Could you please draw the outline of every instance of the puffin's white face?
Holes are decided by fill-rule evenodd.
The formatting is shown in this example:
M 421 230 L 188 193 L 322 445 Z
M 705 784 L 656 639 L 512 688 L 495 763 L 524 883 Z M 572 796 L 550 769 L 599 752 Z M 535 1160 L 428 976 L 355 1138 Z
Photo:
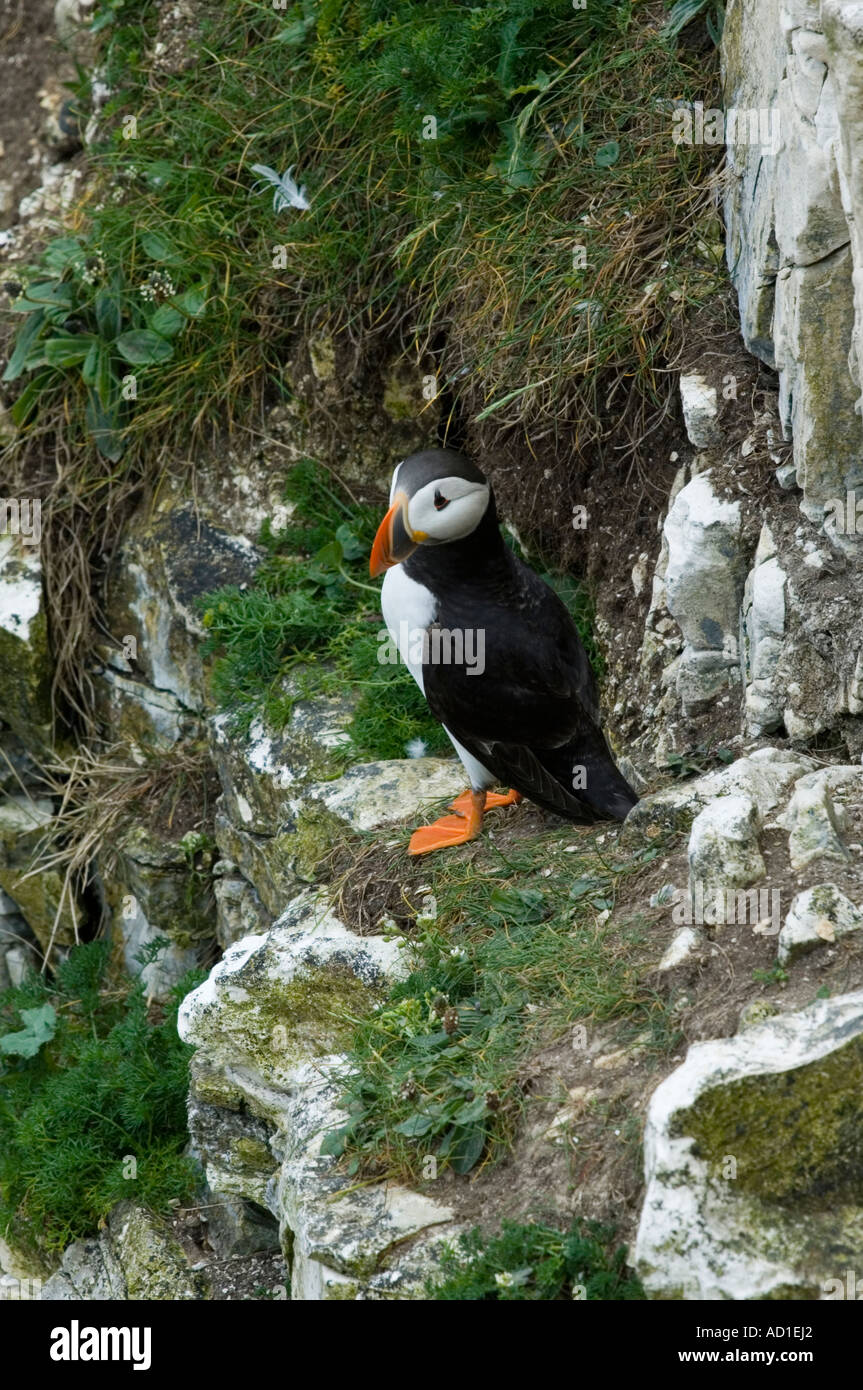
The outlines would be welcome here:
M 480 522 L 488 506 L 489 488 L 487 484 L 478 484 L 452 475 L 422 486 L 409 500 L 407 516 L 410 530 L 416 538 L 421 536 L 423 540 L 440 543 L 462 539 L 471 533 Z
M 405 460 L 394 469 L 390 492 L 390 508 L 379 529 L 373 549 L 369 570 L 375 575 L 408 557 L 421 544 L 439 545 L 464 539 L 476 529 L 489 507 L 490 488 L 475 468 L 476 478 L 445 473 L 419 485 L 412 493 L 407 492 L 409 481 L 402 472 L 406 463 L 413 464 L 413 460 Z M 417 480 L 415 467 L 412 479 Z

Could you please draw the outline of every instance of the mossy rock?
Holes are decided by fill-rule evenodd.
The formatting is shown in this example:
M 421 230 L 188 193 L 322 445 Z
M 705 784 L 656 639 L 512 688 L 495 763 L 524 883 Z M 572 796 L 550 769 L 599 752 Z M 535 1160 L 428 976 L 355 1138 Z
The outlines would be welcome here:
M 128 1299 L 132 1301 L 186 1301 L 206 1299 L 211 1296 L 211 1291 L 202 1273 L 191 1269 L 182 1246 L 160 1219 L 144 1209 L 125 1202 L 112 1209 L 108 1219 L 108 1237 L 112 1253 L 120 1266 L 126 1283 Z
M 52 940 L 57 945 L 71 945 L 76 939 L 76 925 L 80 923 L 80 912 L 76 903 L 63 893 L 63 876 L 58 870 L 50 869 L 30 876 L 38 847 L 51 825 L 54 815 L 53 803 L 43 798 L 31 800 L 24 797 L 9 797 L 0 804 L 0 886 L 15 902 L 44 951 Z
M 15 535 L 1 535 L 0 540 L 0 718 L 18 734 L 26 747 L 41 752 L 47 751 L 50 745 L 52 664 L 42 592 L 40 563 L 34 547 L 23 545 Z
M 706 1091 L 689 1110 L 678 1113 L 672 1133 L 691 1135 L 695 1141 L 695 1155 L 719 1165 L 724 1155 L 733 1154 L 736 1160 L 736 1186 L 767 1202 L 790 1202 L 815 1207 L 845 1202 L 863 1204 L 863 1038 L 857 1038 L 817 1061 L 790 1071 L 740 1079 Z

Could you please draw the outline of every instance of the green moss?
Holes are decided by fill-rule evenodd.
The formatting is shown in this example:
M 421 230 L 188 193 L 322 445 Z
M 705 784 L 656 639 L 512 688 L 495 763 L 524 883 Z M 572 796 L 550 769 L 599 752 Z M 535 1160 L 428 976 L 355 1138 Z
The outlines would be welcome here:
M 51 812 L 36 804 L 21 805 L 11 800 L 0 806 L 0 885 L 17 903 L 27 923 L 45 950 L 52 938 L 57 945 L 71 945 L 75 940 L 76 922 L 80 921 L 77 906 L 63 895 L 63 875 L 52 868 L 29 877 L 38 846 L 51 822 Z M 58 916 L 61 899 L 64 906 Z
M 335 1283 L 326 1286 L 325 1297 L 326 1301 L 356 1301 L 360 1290 L 359 1283 L 351 1281 Z
M 224 994 L 220 999 L 217 1017 L 220 1047 L 231 1057 L 247 1057 L 264 1076 L 271 1076 L 294 1064 L 325 1053 L 345 1051 L 352 1035 L 355 1020 L 368 1013 L 378 996 L 348 968 L 337 963 L 301 970 L 289 982 L 279 982 L 266 975 L 259 986 L 254 979 L 256 972 L 267 972 L 266 953 L 259 953 L 231 980 L 244 997 L 235 1001 Z
M 314 879 L 318 868 L 339 842 L 343 841 L 347 832 L 344 822 L 326 808 L 314 803 L 305 803 L 298 815 L 294 841 L 294 861 L 296 872 L 301 879 L 309 881 Z
M 0 717 L 13 728 L 28 745 L 32 746 L 41 725 L 44 735 L 51 720 L 50 692 L 51 670 L 45 614 L 41 610 L 30 620 L 28 637 L 26 641 L 0 627 Z M 11 580 L 10 565 L 7 560 L 3 576 Z
M 737 1161 L 736 1187 L 766 1201 L 805 1203 L 813 1207 L 863 1200 L 863 1040 L 857 1038 L 821 1060 L 778 1074 L 746 1078 L 712 1088 L 676 1119 L 674 1134 L 694 1136 L 697 1155 L 712 1165 L 733 1154 Z
M 247 1136 L 236 1139 L 231 1146 L 232 1153 L 239 1164 L 244 1167 L 268 1174 L 272 1172 L 276 1165 L 276 1161 L 268 1145 L 259 1140 Z
M 203 1103 L 233 1111 L 240 1111 L 243 1107 L 245 1097 L 240 1089 L 225 1079 L 224 1073 L 201 1068 L 193 1063 L 190 1080 L 190 1088 L 192 1095 Z
M 138 1301 L 181 1301 L 198 1300 L 209 1296 L 209 1290 L 200 1271 L 191 1271 L 183 1248 L 167 1227 L 143 1209 L 124 1206 L 112 1215 L 110 1226 L 114 1244 L 125 1277 L 128 1299 Z

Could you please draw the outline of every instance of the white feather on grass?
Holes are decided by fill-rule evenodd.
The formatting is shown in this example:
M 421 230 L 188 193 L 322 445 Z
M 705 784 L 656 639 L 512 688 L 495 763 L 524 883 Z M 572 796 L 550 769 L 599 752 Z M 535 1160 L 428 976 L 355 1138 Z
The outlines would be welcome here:
M 273 209 L 277 214 L 289 206 L 301 210 L 308 210 L 310 206 L 304 187 L 299 187 L 291 176 L 293 167 L 288 168 L 283 175 L 279 175 L 272 167 L 261 164 L 251 165 L 252 172 L 259 174 L 261 178 L 253 191 L 260 191 L 267 186 L 274 188 Z
M 427 751 L 427 743 L 422 739 L 417 737 L 410 740 L 406 746 L 406 752 L 409 757 L 414 759 L 424 757 Z

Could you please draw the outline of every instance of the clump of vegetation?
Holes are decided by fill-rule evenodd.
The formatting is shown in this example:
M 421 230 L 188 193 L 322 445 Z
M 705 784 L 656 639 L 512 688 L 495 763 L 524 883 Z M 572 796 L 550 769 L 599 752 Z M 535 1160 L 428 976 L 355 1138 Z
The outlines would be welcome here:
M 576 1299 L 580 1301 L 635 1301 L 646 1297 L 638 1280 L 627 1272 L 625 1247 L 613 1248 L 614 1230 L 591 1221 L 585 1228 L 576 1222 L 564 1233 L 543 1224 L 522 1224 L 504 1220 L 498 1237 L 486 1238 L 478 1228 L 461 1236 L 456 1247 L 446 1248 L 440 1259 L 442 1278 L 426 1282 L 427 1298 L 443 1301 L 559 1301 Z
M 12 374 L 34 370 L 20 417 L 60 392 L 108 457 L 230 416 L 243 400 L 281 378 L 281 349 L 298 327 L 321 319 L 380 333 L 410 304 L 419 347 L 448 334 L 443 376 L 482 418 L 499 411 L 509 422 L 575 404 L 603 368 L 649 380 L 683 310 L 713 282 L 695 225 L 706 208 L 698 185 L 705 153 L 672 145 L 669 108 L 677 101 L 703 95 L 703 64 L 687 59 L 664 30 L 662 15 L 638 19 L 629 0 L 597 0 L 576 11 L 568 0 L 495 0 L 479 8 L 453 0 L 350 1 L 307 0 L 280 11 L 262 0 L 216 7 L 205 20 L 196 62 L 178 74 L 153 74 L 144 58 L 159 8 L 150 0 L 97 6 L 94 28 L 104 35 L 101 75 L 112 90 L 90 156 L 105 173 L 101 200 L 89 206 L 79 237 L 55 242 L 18 307 L 31 315 Z M 308 183 L 308 201 L 260 200 L 254 167 L 276 173 L 288 166 Z M 146 375 L 134 409 L 119 394 L 129 364 Z M 86 81 L 77 96 L 83 107 L 90 98 Z
M 505 1152 L 516 1130 L 523 1106 L 518 1070 L 529 1051 L 577 1022 L 619 1019 L 651 1034 L 660 1050 L 672 1045 L 675 1033 L 665 1006 L 654 993 L 640 985 L 633 950 L 645 940 L 642 928 L 613 926 L 608 919 L 618 881 L 653 860 L 655 847 L 610 864 L 588 843 L 579 855 L 567 853 L 558 833 L 522 841 L 505 856 L 492 847 L 492 862 L 474 860 L 430 868 L 430 898 L 407 941 L 417 960 L 413 971 L 376 1010 L 358 1023 L 343 1084 L 348 1123 L 325 1137 L 323 1152 L 343 1157 L 349 1173 L 383 1173 L 419 1182 L 429 1157 L 462 1175 Z
M 197 972 L 180 982 L 157 1020 L 140 985 L 124 978 L 114 983 L 109 966 L 109 943 L 99 941 L 74 947 L 52 979 L 33 973 L 19 986 L 0 995 L 0 1233 L 23 1248 L 38 1242 L 36 1254 L 59 1252 L 73 1239 L 92 1233 L 115 1203 L 128 1197 L 155 1211 L 167 1211 L 172 1201 L 188 1198 L 201 1178 L 197 1166 L 183 1153 L 188 1141 L 186 1103 L 190 1049 L 177 1036 L 176 1017 L 181 998 L 204 977 Z
M 465 424 L 487 420 L 525 434 L 565 431 L 576 463 L 618 429 L 631 441 L 662 416 L 671 387 L 668 371 L 688 311 L 716 288 L 716 222 L 708 181 L 714 151 L 672 143 L 674 105 L 704 97 L 713 70 L 668 34 L 664 7 L 600 0 L 575 10 L 569 0 L 495 0 L 481 7 L 457 1 L 303 0 L 279 10 L 266 0 L 206 6 L 187 62 L 174 72 L 150 60 L 163 8 L 154 0 L 96 0 L 91 27 L 97 37 L 100 90 L 110 92 L 92 127 L 87 194 L 40 260 L 25 270 L 13 311 L 20 326 L 5 380 L 21 388 L 12 415 L 24 432 L 13 449 L 23 468 L 40 464 L 52 432 L 61 431 L 70 460 L 43 500 L 44 558 L 57 668 L 55 692 L 81 725 L 91 726 L 84 647 L 97 626 L 97 595 L 127 510 L 163 469 L 182 467 L 199 444 L 258 418 L 264 404 L 294 395 L 289 365 L 298 341 L 323 328 L 371 362 L 381 344 L 435 360 L 438 389 Z M 306 200 L 275 199 L 257 170 L 289 171 L 306 190 Z M 82 72 L 74 97 L 84 125 L 92 106 L 92 77 Z

